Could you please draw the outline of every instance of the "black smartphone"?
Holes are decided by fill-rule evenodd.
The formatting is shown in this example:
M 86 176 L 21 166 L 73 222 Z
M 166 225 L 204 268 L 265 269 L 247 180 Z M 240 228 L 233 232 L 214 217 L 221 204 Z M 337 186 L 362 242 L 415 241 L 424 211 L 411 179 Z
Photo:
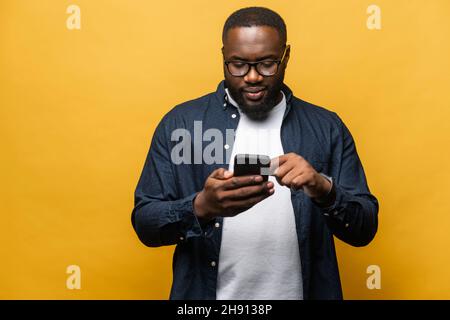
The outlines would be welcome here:
M 265 155 L 249 154 L 236 154 L 234 160 L 234 176 L 256 175 L 260 175 L 263 177 L 263 181 L 268 181 L 269 172 L 270 164 L 270 157 Z

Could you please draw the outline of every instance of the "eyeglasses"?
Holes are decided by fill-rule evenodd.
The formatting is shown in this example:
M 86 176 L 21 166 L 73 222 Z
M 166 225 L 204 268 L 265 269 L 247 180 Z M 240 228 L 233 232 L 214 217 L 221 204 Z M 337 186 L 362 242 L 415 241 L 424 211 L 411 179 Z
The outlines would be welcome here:
M 283 54 L 281 60 L 266 60 L 254 62 L 247 62 L 238 60 L 224 61 L 225 64 L 229 72 L 232 76 L 239 77 L 243 77 L 248 74 L 252 66 L 255 66 L 256 71 L 261 75 L 266 77 L 275 75 L 277 73 L 279 65 L 283 62 L 288 46 L 286 46 Z

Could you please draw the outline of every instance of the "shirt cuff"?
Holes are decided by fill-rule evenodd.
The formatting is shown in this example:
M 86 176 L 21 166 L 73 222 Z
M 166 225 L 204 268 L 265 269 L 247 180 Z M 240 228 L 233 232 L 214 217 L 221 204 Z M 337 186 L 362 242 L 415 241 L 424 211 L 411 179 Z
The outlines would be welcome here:
M 326 207 L 321 207 L 322 212 L 324 216 L 332 218 L 339 221 L 342 223 L 346 222 L 345 215 L 346 204 L 345 197 L 345 193 L 340 186 L 339 186 L 335 184 L 333 186 L 335 194 L 335 200 L 334 204 L 331 205 Z
M 178 200 L 172 202 L 169 208 L 169 214 L 166 223 L 180 223 L 179 231 L 180 233 L 179 240 L 183 241 L 187 241 L 190 237 L 199 237 L 204 235 L 210 227 L 211 223 L 200 223 L 199 218 L 195 215 L 194 210 L 193 202 L 198 193 L 195 193 L 182 199 Z

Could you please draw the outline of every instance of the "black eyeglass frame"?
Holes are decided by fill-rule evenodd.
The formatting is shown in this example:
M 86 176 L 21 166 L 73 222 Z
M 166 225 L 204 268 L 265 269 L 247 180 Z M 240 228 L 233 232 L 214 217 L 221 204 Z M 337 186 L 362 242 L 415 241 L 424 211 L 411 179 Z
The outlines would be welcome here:
M 250 71 L 254 65 L 255 69 L 258 73 L 260 75 L 264 77 L 270 77 L 276 75 L 279 69 L 279 66 L 283 61 L 288 48 L 291 47 L 288 45 L 284 47 L 286 48 L 285 49 L 281 58 L 282 59 L 276 60 L 262 60 L 254 62 L 248 62 L 240 60 L 224 60 L 224 64 L 225 64 L 229 73 L 234 77 L 245 77 Z M 246 64 L 248 67 L 248 69 L 246 73 L 242 75 L 235 75 L 231 72 L 229 68 L 229 64 L 233 62 L 237 62 Z M 260 65 L 260 63 L 264 63 L 265 62 L 275 62 L 277 66 L 276 70 L 273 74 L 269 75 L 265 75 L 261 73 L 258 69 L 258 65 Z

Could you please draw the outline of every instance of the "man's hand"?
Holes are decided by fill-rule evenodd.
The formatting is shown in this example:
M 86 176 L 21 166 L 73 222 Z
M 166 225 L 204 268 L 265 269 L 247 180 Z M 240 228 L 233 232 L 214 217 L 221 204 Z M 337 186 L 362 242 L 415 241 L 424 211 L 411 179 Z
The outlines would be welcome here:
M 276 177 L 279 184 L 295 190 L 302 190 L 310 197 L 320 203 L 327 201 L 326 198 L 330 191 L 331 187 L 331 183 L 326 178 L 321 175 L 302 157 L 294 153 L 289 153 L 272 159 L 271 164 L 271 170 Z
M 198 193 L 194 201 L 194 210 L 196 215 L 200 218 L 208 220 L 215 218 L 217 216 L 231 217 L 247 210 L 259 202 L 270 196 L 274 193 L 274 184 L 271 182 L 263 182 L 262 176 L 257 175 L 253 176 L 245 176 L 233 177 L 233 172 L 221 168 L 212 172 L 205 182 L 204 189 Z

